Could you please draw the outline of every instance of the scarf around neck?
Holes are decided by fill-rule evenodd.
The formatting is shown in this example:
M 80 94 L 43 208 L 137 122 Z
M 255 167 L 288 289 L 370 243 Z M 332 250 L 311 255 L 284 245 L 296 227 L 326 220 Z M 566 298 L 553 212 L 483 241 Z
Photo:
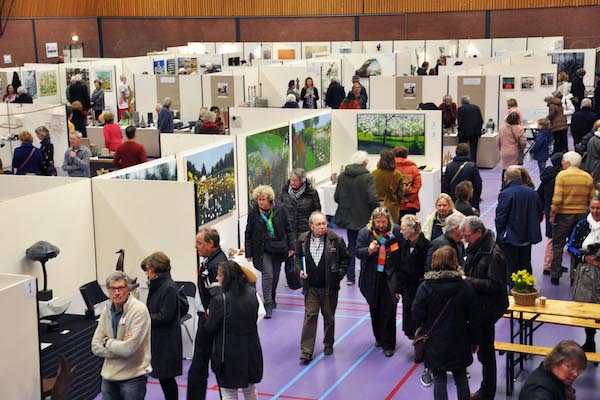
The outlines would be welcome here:
M 592 217 L 591 212 L 586 219 L 589 224 L 590 228 L 590 232 L 583 242 L 582 247 L 583 250 L 588 250 L 589 246 L 591 245 L 600 243 L 600 221 L 595 221 Z
M 269 238 L 274 238 L 276 237 L 272 220 L 274 215 L 273 209 L 271 207 L 271 209 L 265 212 L 264 212 L 259 209 L 259 214 L 260 212 L 261 217 L 265 223 L 267 228 Z
M 302 196 L 306 189 L 306 183 L 303 183 L 299 189 L 298 190 L 294 190 L 292 187 L 291 182 L 288 187 L 288 192 L 291 197 L 296 200 L 299 200 L 301 196 Z
M 390 224 L 388 232 L 382 235 L 378 234 L 375 229 L 371 229 L 373 234 L 380 245 L 378 254 L 377 267 L 377 272 L 384 272 L 385 263 L 386 259 L 386 246 L 390 240 L 394 239 L 395 237 L 392 231 L 393 224 Z

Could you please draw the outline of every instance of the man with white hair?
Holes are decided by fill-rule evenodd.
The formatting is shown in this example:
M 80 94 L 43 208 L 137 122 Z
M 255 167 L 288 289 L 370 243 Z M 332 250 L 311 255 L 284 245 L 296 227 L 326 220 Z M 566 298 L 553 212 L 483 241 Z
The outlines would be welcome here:
M 73 103 L 77 101 L 81 102 L 84 112 L 86 112 L 91 108 L 89 88 L 84 82 L 81 74 L 77 74 L 73 77 L 75 78 L 75 83 L 73 83 L 69 86 L 67 96 L 70 102 Z
M 573 137 L 574 145 L 577 146 L 585 135 L 592 129 L 594 124 L 599 118 L 598 114 L 592 109 L 592 101 L 588 98 L 584 98 L 581 103 L 581 109 L 573 114 L 571 120 L 571 132 Z
M 334 220 L 336 225 L 347 230 L 348 243 L 348 247 L 351 257 L 347 272 L 347 285 L 353 285 L 356 279 L 355 274 L 355 265 L 356 243 L 359 230 L 366 226 L 374 209 L 379 206 L 379 202 L 373 177 L 366 167 L 368 163 L 368 154 L 364 151 L 357 151 L 352 156 L 351 160 L 352 164 L 346 166 L 345 170 L 340 174 L 334 197 L 338 205 Z
M 562 170 L 557 174 L 550 214 L 550 221 L 553 226 L 552 232 L 553 246 L 553 257 L 551 267 L 551 283 L 559 286 L 559 280 L 562 274 L 562 260 L 564 247 L 576 224 L 586 217 L 588 205 L 595 195 L 593 180 L 590 174 L 579 168 L 582 158 L 578 153 L 571 151 L 564 154 L 562 158 Z M 574 272 L 572 268 L 569 275 L 573 278 Z
M 299 108 L 298 102 L 296 100 L 296 96 L 293 94 L 288 94 L 286 98 L 286 103 L 281 107 L 284 108 Z
M 120 101 L 128 102 L 128 100 L 130 96 L 130 90 L 128 85 L 127 84 L 125 75 L 121 75 L 120 78 L 119 87 Z
M 23 86 L 19 86 L 17 90 L 18 97 L 12 103 L 30 104 L 34 103 L 32 98 L 28 93 L 27 89 Z
M 63 163 L 62 168 L 70 177 L 90 177 L 90 158 L 91 154 L 90 150 L 81 144 L 82 133 L 75 131 L 69 134 L 69 139 L 70 147 L 66 150 Z
M 469 143 L 471 152 L 471 160 L 476 163 L 478 141 L 482 133 L 483 119 L 480 108 L 476 105 L 470 103 L 470 96 L 461 96 L 461 107 L 458 108 L 457 116 L 458 128 L 458 137 L 459 143 Z
M 430 247 L 429 247 L 425 264 L 425 272 L 431 271 L 432 257 L 434 252 L 438 249 L 444 246 L 451 246 L 456 252 L 459 265 L 464 267 L 464 245 L 462 241 L 462 234 L 460 230 L 460 225 L 465 218 L 463 214 L 453 213 L 447 217 L 445 221 L 446 232 L 436 238 L 430 242 Z
M 331 80 L 330 84 L 326 92 L 325 99 L 325 105 L 334 109 L 339 109 L 341 104 L 345 97 L 345 91 L 343 86 L 341 86 L 337 80 L 337 77 L 333 76 Z

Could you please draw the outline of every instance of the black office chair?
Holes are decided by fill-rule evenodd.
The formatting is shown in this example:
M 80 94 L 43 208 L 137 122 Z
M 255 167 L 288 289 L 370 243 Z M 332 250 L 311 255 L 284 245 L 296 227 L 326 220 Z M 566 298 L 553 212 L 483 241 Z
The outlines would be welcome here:
M 193 282 L 179 281 L 175 281 L 176 284 L 180 291 L 182 291 L 185 296 L 192 299 L 191 302 L 193 303 L 195 300 L 196 290 L 196 286 Z M 189 312 L 181 318 L 181 324 L 184 328 L 191 342 L 193 343 L 193 339 L 191 334 L 188 328 L 185 324 L 185 322 L 193 318 L 193 317 Z
M 108 298 L 101 288 L 97 281 L 92 281 L 80 287 L 79 289 L 87 308 L 84 316 L 88 319 L 95 319 L 95 306 L 98 304 L 108 300 Z

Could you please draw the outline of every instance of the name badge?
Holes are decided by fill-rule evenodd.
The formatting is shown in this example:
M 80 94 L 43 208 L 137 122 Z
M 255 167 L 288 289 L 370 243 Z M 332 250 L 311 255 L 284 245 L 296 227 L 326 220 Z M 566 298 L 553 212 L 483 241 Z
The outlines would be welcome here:
M 119 324 L 120 325 L 125 325 L 125 321 L 126 322 L 124 317 L 120 319 Z

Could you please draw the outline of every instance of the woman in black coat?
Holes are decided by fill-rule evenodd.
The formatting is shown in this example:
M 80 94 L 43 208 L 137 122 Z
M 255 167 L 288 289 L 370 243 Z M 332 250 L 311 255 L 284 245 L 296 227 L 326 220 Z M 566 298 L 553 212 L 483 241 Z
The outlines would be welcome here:
M 257 322 L 259 305 L 255 289 L 248 286 L 246 276 L 240 266 L 231 260 L 219 265 L 217 279 L 222 287 L 222 294 L 212 299 L 208 314 L 208 320 L 205 325 L 205 329 L 214 337 L 213 353 L 211 357 L 211 366 L 216 375 L 223 399 L 237 399 L 237 391 L 240 387 L 244 394 L 245 399 L 258 399 L 256 384 L 262 380 L 263 370 L 263 361 L 262 350 L 257 329 Z
M 301 234 L 310 230 L 308 219 L 313 211 L 321 211 L 321 206 L 319 196 L 316 190 L 307 181 L 306 171 L 300 168 L 295 168 L 292 172 L 288 181 L 280 193 L 279 204 L 284 208 L 286 212 L 294 233 L 297 237 Z
M 83 111 L 83 107 L 81 102 L 76 101 L 71 104 L 71 108 L 73 112 L 71 121 L 76 129 L 74 130 L 81 132 L 84 138 L 87 138 L 87 132 L 86 128 L 87 124 L 87 118 Z
M 40 149 L 42 157 L 42 162 L 41 175 L 46 176 L 56 176 L 57 172 L 54 163 L 54 148 L 50 136 L 48 129 L 44 126 L 41 126 L 37 128 L 36 127 L 35 132 L 41 144 Z
M 267 319 L 272 318 L 272 311 L 276 306 L 276 290 L 282 263 L 294 254 L 295 238 L 286 213 L 282 207 L 276 207 L 273 202 L 275 197 L 273 189 L 269 186 L 260 185 L 253 190 L 252 195 L 256 204 L 249 212 L 245 235 L 245 249 L 247 260 L 253 263 L 254 267 L 261 272 L 263 296 Z
M 400 262 L 400 246 L 401 236 L 399 226 L 392 223 L 391 213 L 387 207 L 378 207 L 373 210 L 368 226 L 359 231 L 356 248 L 356 255 L 361 261 L 361 271 L 359 281 L 359 287 L 369 306 L 373 331 L 376 342 L 376 347 L 382 347 L 386 357 L 390 357 L 394 354 L 396 346 L 396 316 L 399 288 L 397 287 Z
M 178 400 L 178 389 L 175 377 L 182 374 L 182 341 L 179 308 L 179 296 L 178 289 L 170 274 L 171 267 L 169 258 L 163 252 L 155 252 L 145 259 L 141 265 L 149 280 L 148 285 L 149 289 L 147 301 L 147 305 L 151 318 L 151 337 L 152 371 L 151 376 L 159 380 L 166 400 Z
M 561 171 L 561 166 L 563 153 L 554 153 L 551 157 L 552 166 L 546 167 L 540 174 L 541 183 L 537 190 L 538 195 L 544 207 L 545 222 L 546 226 L 545 232 L 547 239 L 548 237 L 545 253 L 543 267 L 543 275 L 550 275 L 550 268 L 553 256 L 552 251 L 552 225 L 550 222 L 550 215 L 552 199 L 554 192 L 555 182 L 557 174 Z
M 412 314 L 412 305 L 420 283 L 423 278 L 428 251 L 431 243 L 424 236 L 421 231 L 421 225 L 419 219 L 413 215 L 405 215 L 401 220 L 401 232 L 404 239 L 400 246 L 401 250 L 401 258 L 398 276 L 398 287 L 402 298 L 403 308 L 403 330 L 407 337 L 412 340 L 414 336 L 417 326 Z
M 305 81 L 305 84 L 301 91 L 300 97 L 303 102 L 302 108 L 317 109 L 317 101 L 319 100 L 319 96 L 317 88 L 314 85 L 312 78 L 308 77 Z
M 461 273 L 457 271 L 458 262 L 455 250 L 449 246 L 444 246 L 433 253 L 432 270 L 424 275 L 424 280 L 419 287 L 414 301 L 412 305 L 413 316 L 419 325 L 422 333 L 429 333 L 429 338 L 426 343 L 424 358 L 425 367 L 433 372 L 434 388 L 434 399 L 447 399 L 447 371 L 452 371 L 456 386 L 459 400 L 468 400 L 470 396 L 466 367 L 473 362 L 472 352 L 478 351 L 479 337 L 479 310 L 474 289 L 469 281 L 463 279 Z M 439 318 L 438 322 L 433 327 L 434 321 Z
M 559 342 L 549 355 L 545 359 L 538 368 L 529 375 L 524 384 L 519 396 L 519 400 L 575 400 L 575 389 L 571 386 L 579 376 L 586 369 L 587 358 L 583 350 L 576 342 L 569 340 L 564 340 Z

